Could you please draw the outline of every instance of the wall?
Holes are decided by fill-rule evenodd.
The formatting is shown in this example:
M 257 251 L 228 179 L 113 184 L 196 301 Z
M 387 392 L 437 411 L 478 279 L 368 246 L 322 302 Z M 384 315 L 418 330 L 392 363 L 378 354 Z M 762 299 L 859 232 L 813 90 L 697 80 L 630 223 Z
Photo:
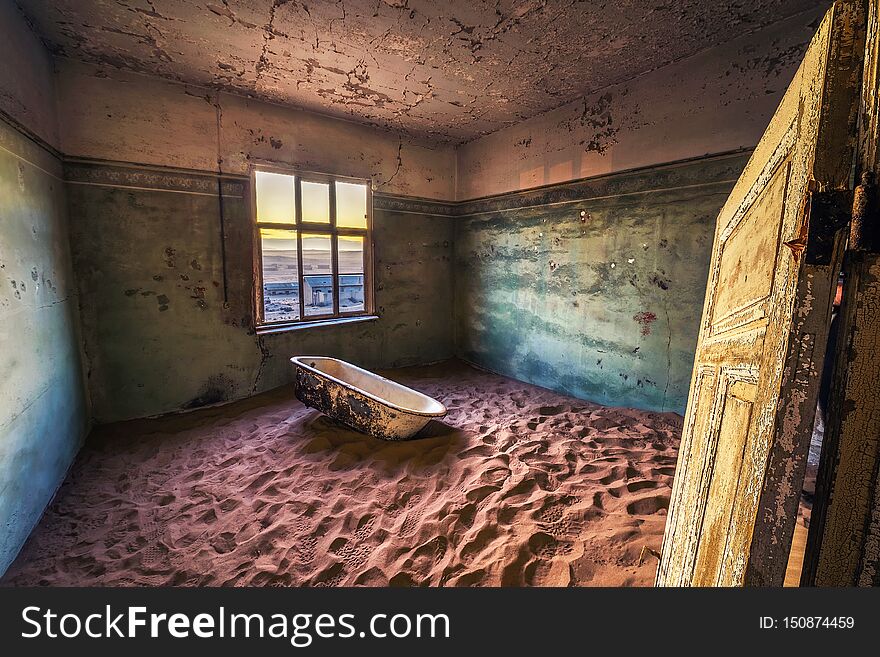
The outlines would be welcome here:
M 464 204 L 455 235 L 456 288 L 455 293 L 457 354 L 465 360 L 515 378 L 600 403 L 683 413 L 686 405 L 716 216 L 748 157 L 734 154 L 622 173 Z
M 769 25 L 724 44 L 595 93 L 458 147 L 456 195 L 464 217 L 456 227 L 456 347 L 461 358 L 507 375 L 601 403 L 684 412 L 704 294 L 715 217 L 785 91 L 824 12 L 824 5 Z
M 61 125 L 61 150 L 68 156 L 217 172 L 219 165 L 224 173 L 246 174 L 252 161 L 286 163 L 305 170 L 372 179 L 377 192 L 445 200 L 454 198 L 455 152 L 451 146 L 433 146 L 384 130 L 291 108 L 136 74 L 61 58 L 56 59 L 59 102 L 65 118 Z
M 599 402 L 683 411 L 702 301 L 714 217 L 746 157 L 741 154 L 678 166 L 656 166 L 676 158 L 754 145 L 808 40 L 810 15 L 801 15 L 740 39 L 727 50 L 711 50 L 602 93 L 453 150 L 404 139 L 386 131 L 258 101 L 59 58 L 57 83 L 66 118 L 60 129 L 62 147 L 72 159 L 67 168 L 77 274 L 83 298 L 84 334 L 96 420 L 103 422 L 165 412 L 243 397 L 289 380 L 288 355 L 310 351 L 336 355 L 373 369 L 436 360 L 456 354 L 484 367 Z M 377 193 L 376 232 L 379 321 L 258 337 L 251 326 L 251 264 L 246 172 L 253 161 L 279 162 L 305 169 L 372 177 Z M 225 176 L 225 241 L 221 241 L 217 171 Z M 496 194 L 545 182 L 557 186 L 512 196 Z M 443 203 L 455 196 L 496 195 L 481 201 Z M 584 208 L 592 217 L 585 226 L 570 211 Z M 655 168 L 626 174 L 619 169 L 643 164 Z M 593 182 L 564 183 L 587 174 Z
M 606 88 L 546 113 L 461 146 L 458 155 L 457 199 L 470 199 L 740 149 L 750 149 L 757 143 L 789 83 L 824 12 L 824 6 L 778 22 L 724 44 L 623 83 Z
M 452 355 L 452 218 L 427 214 L 445 210 L 442 205 L 376 197 L 374 216 L 376 251 L 376 302 L 380 320 L 256 336 L 252 326 L 252 245 L 248 179 L 229 178 L 224 181 L 225 290 L 217 176 L 189 171 L 116 166 L 99 163 L 70 163 L 66 169 L 76 270 L 82 298 L 83 334 L 90 367 L 89 381 L 96 421 L 103 422 L 155 414 L 241 398 L 288 382 L 291 377 L 290 355 L 313 353 L 339 357 L 369 368 L 386 368 L 445 359 Z M 384 203 L 399 209 L 382 209 Z
M 456 149 L 428 144 L 383 130 L 273 104 L 58 57 L 56 83 L 64 118 L 59 130 L 60 149 L 70 158 L 67 168 L 74 243 L 95 417 L 101 422 L 181 409 L 237 398 L 289 380 L 288 354 L 311 350 L 345 357 L 372 368 L 441 359 L 454 353 L 509 374 L 562 389 L 608 402 L 680 409 L 690 368 L 712 218 L 726 190 L 716 174 L 686 167 L 690 181 L 635 204 L 633 195 L 656 189 L 668 168 L 621 178 L 636 186 L 619 200 L 594 198 L 589 184 L 536 192 L 534 207 L 493 213 L 445 203 L 608 174 L 711 153 L 750 148 L 756 141 L 788 81 L 819 16 L 816 11 L 804 13 L 509 128 Z M 377 192 L 378 304 L 384 311 L 379 322 L 256 337 L 250 320 L 251 271 L 246 172 L 255 161 L 371 178 Z M 564 225 L 570 218 L 558 200 L 595 204 L 595 226 L 563 253 L 545 240 L 540 223 Z M 641 244 L 649 245 L 631 264 L 642 281 L 622 296 L 609 292 L 625 270 L 601 273 L 601 268 Z M 509 261 L 513 273 L 498 272 L 472 254 L 511 242 L 535 255 Z M 606 341 L 614 354 L 596 366 L 586 363 L 587 352 Z M 220 228 L 218 172 L 224 180 L 224 228 Z M 586 327 L 595 334 L 588 350 L 574 326 Z M 662 285 L 674 285 L 688 297 L 680 303 Z M 443 288 L 455 279 L 455 341 L 452 297 Z M 581 355 L 577 368 L 565 362 L 573 348 Z M 494 345 L 516 345 L 511 360 Z M 453 235 L 459 243 L 455 268 L 451 261 Z M 485 207 L 504 205 L 503 197 L 493 196 Z M 541 269 L 553 259 L 553 278 Z M 634 365 L 634 383 L 623 369 Z M 710 195 L 704 184 L 720 185 Z M 547 232 L 564 241 L 573 236 Z
M 378 129 L 273 104 L 58 58 L 57 88 L 65 119 L 61 126 L 61 144 L 66 156 L 74 255 L 82 302 L 83 333 L 95 419 L 100 422 L 157 414 L 240 398 L 290 381 L 289 355 L 311 352 L 336 356 L 373 369 L 440 360 L 452 356 L 452 222 L 447 205 L 418 199 L 451 199 L 454 194 L 455 156 L 452 147 L 434 147 Z M 288 165 L 301 169 L 372 179 L 375 191 L 376 301 L 380 316 L 378 321 L 255 336 L 252 324 L 252 245 L 248 170 L 257 161 Z M 217 171 L 223 173 L 223 227 L 221 232 Z
M 88 408 L 83 384 L 77 323 L 77 302 L 68 249 L 67 216 L 60 159 L 39 141 L 55 139 L 51 69 L 48 56 L 9 3 L 0 3 L 0 57 L 5 62 L 0 79 L 0 208 L 0 379 L 0 574 L 5 571 L 56 491 L 75 455 L 88 428 Z M 11 84 L 6 72 L 14 71 L 16 81 Z M 27 126 L 35 139 L 18 129 Z
M 0 114 L 9 122 L 55 148 L 59 144 L 58 124 L 56 115 L 52 59 L 12 2 L 8 0 L 0 0 L 0 62 L 4 62 L 0 69 Z

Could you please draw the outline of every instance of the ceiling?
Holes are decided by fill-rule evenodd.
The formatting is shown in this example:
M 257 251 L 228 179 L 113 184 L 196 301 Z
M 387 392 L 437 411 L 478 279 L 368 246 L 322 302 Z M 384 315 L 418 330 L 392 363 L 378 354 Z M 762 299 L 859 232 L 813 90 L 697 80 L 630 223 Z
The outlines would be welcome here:
M 399 130 L 431 141 L 462 143 L 554 108 L 584 94 L 626 80 L 791 15 L 828 3 L 815 0 L 748 0 L 708 2 L 704 0 L 336 0 L 16 0 L 54 54 L 233 92 Z

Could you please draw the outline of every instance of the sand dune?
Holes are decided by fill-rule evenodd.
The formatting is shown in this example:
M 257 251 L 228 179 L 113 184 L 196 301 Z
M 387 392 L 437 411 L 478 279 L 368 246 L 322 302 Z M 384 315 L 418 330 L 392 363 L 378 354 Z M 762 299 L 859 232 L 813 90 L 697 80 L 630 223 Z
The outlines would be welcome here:
M 451 411 L 444 420 L 427 426 L 425 438 L 403 443 L 387 443 L 351 431 L 297 402 L 286 388 L 220 408 L 99 428 L 84 448 L 57 497 L 2 582 L 7 585 L 187 585 L 284 586 L 394 585 L 469 586 L 526 585 L 651 585 L 657 563 L 654 556 L 639 564 L 642 547 L 660 548 L 681 426 L 680 416 L 598 406 L 454 363 L 384 373 L 442 400 Z

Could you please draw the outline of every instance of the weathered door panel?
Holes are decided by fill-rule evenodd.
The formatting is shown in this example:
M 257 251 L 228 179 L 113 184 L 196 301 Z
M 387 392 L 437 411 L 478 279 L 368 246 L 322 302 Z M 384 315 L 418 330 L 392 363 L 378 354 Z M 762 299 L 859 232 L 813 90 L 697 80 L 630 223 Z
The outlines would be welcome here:
M 841 0 L 829 10 L 767 130 L 718 217 L 712 259 L 683 438 L 657 581 L 657 585 L 707 585 L 782 584 L 803 477 L 827 332 L 832 286 L 841 259 L 841 227 L 826 219 L 830 198 L 838 202 L 843 195 L 831 192 L 846 188 L 852 162 L 865 11 L 861 2 Z
M 699 545 L 693 584 L 700 586 L 711 586 L 716 584 L 716 574 L 722 570 L 722 561 L 727 545 L 725 538 L 729 535 L 738 493 L 742 484 L 741 478 L 750 474 L 743 471 L 745 463 L 744 454 L 750 432 L 755 393 L 755 385 L 752 373 L 746 370 L 742 372 L 747 378 L 740 378 L 730 372 L 724 372 L 724 383 L 720 403 L 719 424 L 713 431 L 718 435 L 711 441 L 715 446 L 715 471 L 730 473 L 725 477 L 712 477 L 708 493 L 701 532 L 703 537 Z

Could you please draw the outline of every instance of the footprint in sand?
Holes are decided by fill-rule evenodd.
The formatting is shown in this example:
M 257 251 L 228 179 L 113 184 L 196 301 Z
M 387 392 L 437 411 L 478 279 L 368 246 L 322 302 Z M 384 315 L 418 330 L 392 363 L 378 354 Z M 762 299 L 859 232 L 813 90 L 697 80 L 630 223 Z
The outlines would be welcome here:
M 550 559 L 557 556 L 569 555 L 573 552 L 573 542 L 558 539 L 544 532 L 537 532 L 530 537 L 528 541 L 528 545 L 531 552 L 536 556 L 543 559 Z
M 232 532 L 222 532 L 213 538 L 209 543 L 218 554 L 224 554 L 232 551 L 237 547 L 236 540 L 236 534 Z
M 277 473 L 273 471 L 270 471 L 262 474 L 253 479 L 250 484 L 246 486 L 244 490 L 252 493 L 260 490 L 266 484 L 276 477 Z
M 347 565 L 356 570 L 365 564 L 372 552 L 372 548 L 355 540 L 350 541 L 342 537 L 337 537 L 331 544 L 329 550 L 332 553 L 340 557 Z
M 452 576 L 448 580 L 449 585 L 457 587 L 473 587 L 483 585 L 487 577 L 487 573 L 485 569 L 481 568 L 476 570 L 466 572 Z
M 464 563 L 468 563 L 477 555 L 489 549 L 491 544 L 499 535 L 499 531 L 496 525 L 488 525 L 481 528 L 474 537 L 463 544 L 459 551 L 459 558 Z
M 419 585 L 419 583 L 411 573 L 403 571 L 394 575 L 389 582 L 389 586 L 394 587 L 414 587 Z
M 454 519 L 453 527 L 455 531 L 463 531 L 472 527 L 478 510 L 476 504 L 472 503 L 467 503 L 451 510 L 445 515 Z
M 651 515 L 668 509 L 670 498 L 669 494 L 654 494 L 636 500 L 627 504 L 626 510 L 629 515 Z
M 633 481 L 627 484 L 626 487 L 627 491 L 631 493 L 646 489 L 653 489 L 661 486 L 661 483 L 656 481 L 650 480 L 643 480 L 639 481 Z
M 353 583 L 356 586 L 379 587 L 384 587 L 389 585 L 389 581 L 383 570 L 374 566 L 359 574 L 355 579 Z
M 176 500 L 176 496 L 170 493 L 166 493 L 155 498 L 154 499 L 156 505 L 161 506 L 168 506 Z
M 307 566 L 313 562 L 316 556 L 317 550 L 317 540 L 311 523 L 303 519 L 298 519 L 295 525 L 297 538 L 295 546 L 299 562 Z
M 356 530 L 354 533 L 354 538 L 360 541 L 366 540 L 372 532 L 375 522 L 375 517 L 372 515 L 366 515 L 358 523 Z
M 502 497 L 506 502 L 512 505 L 516 505 L 528 501 L 531 497 L 533 493 L 538 487 L 535 480 L 527 477 L 523 479 L 503 494 Z
M 471 503 L 478 504 L 490 495 L 502 489 L 501 486 L 495 485 L 485 485 L 474 489 L 469 490 L 466 494 L 465 498 Z
M 405 537 L 413 534 L 418 526 L 423 514 L 423 510 L 415 508 L 421 500 L 421 494 L 414 494 L 408 498 L 405 508 L 409 510 L 405 517 L 400 530 L 400 535 Z
M 204 470 L 196 470 L 189 474 L 189 475 L 182 479 L 183 483 L 191 483 L 203 480 L 204 474 Z
M 494 467 L 489 467 L 479 476 L 482 480 L 493 486 L 501 487 L 509 478 L 511 475 L 511 469 L 505 465 L 499 465 Z
M 412 560 L 414 567 L 420 562 L 425 562 L 424 564 L 428 568 L 420 567 L 416 567 L 415 570 L 424 572 L 429 571 L 434 566 L 442 561 L 446 554 L 448 547 L 448 539 L 444 536 L 436 536 L 415 548 L 412 553 Z
M 549 496 L 534 515 L 535 519 L 543 523 L 552 523 L 560 520 L 569 508 L 579 502 L 579 497 L 569 495 L 561 497 Z

